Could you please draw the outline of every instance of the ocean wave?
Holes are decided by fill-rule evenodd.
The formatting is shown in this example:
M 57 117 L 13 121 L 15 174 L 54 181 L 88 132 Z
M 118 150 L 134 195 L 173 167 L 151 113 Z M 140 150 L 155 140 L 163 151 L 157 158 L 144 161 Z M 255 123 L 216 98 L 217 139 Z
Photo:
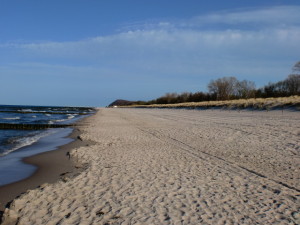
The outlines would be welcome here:
M 66 119 L 58 119 L 56 120 L 51 120 L 47 123 L 49 124 L 53 124 L 57 122 L 62 122 L 68 120 Z
M 19 117 L 12 117 L 10 118 L 3 118 L 1 119 L 10 120 L 19 120 L 21 118 Z
M 32 112 L 34 110 L 30 109 L 22 109 L 17 111 L 26 112 Z
M 53 121 L 57 122 L 62 122 L 68 120 L 66 119 L 60 119 L 56 120 Z
M 36 142 L 43 137 L 45 137 L 55 132 L 53 131 L 49 130 L 51 131 L 47 131 L 34 135 L 35 136 L 30 136 L 18 138 L 16 138 L 10 141 L 10 142 L 15 145 L 11 148 L 2 153 L 0 153 L 0 157 L 4 156 L 21 148 L 24 147 L 31 145 Z

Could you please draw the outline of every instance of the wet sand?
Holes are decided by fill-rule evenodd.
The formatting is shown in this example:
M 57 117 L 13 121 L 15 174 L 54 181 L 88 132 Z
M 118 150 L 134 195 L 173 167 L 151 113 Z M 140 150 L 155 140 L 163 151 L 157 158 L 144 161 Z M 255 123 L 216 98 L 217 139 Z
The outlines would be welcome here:
M 73 139 L 73 141 L 66 145 L 58 147 L 56 150 L 42 153 L 29 157 L 23 159 L 24 162 L 38 167 L 34 174 L 27 178 L 7 185 L 0 186 L 0 212 L 4 210 L 6 206 L 8 207 L 11 201 L 15 198 L 19 196 L 29 190 L 34 189 L 45 183 L 53 183 L 60 179 L 64 179 L 64 177 L 70 177 L 76 175 L 80 170 L 79 168 L 75 168 L 76 165 L 74 163 L 70 158 L 68 154 L 72 149 L 89 144 L 89 142 L 85 142 L 77 138 L 82 133 L 80 130 L 80 126 L 86 125 L 85 119 L 78 122 L 78 128 L 75 128 L 71 134 L 67 137 Z
M 82 128 L 81 140 L 96 143 L 88 146 L 75 147 L 71 152 L 71 157 L 76 166 L 86 168 L 76 176 L 60 180 L 29 191 L 17 199 L 5 210 L 3 224 L 77 224 L 300 224 L 300 146 L 299 142 L 300 132 L 300 112 L 279 111 L 263 112 L 207 110 L 127 109 L 116 109 L 101 109 L 95 116 L 88 118 L 90 125 Z

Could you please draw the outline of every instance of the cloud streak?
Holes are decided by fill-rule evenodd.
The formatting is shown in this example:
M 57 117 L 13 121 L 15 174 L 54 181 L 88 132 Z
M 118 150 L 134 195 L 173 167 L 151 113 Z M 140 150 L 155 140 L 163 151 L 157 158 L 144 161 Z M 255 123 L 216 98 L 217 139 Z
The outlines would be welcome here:
M 227 26 L 236 27 L 247 30 L 252 29 L 256 30 L 260 28 L 273 27 L 279 27 L 300 26 L 300 6 L 295 5 L 293 6 L 282 6 L 263 8 L 254 8 L 238 9 L 231 11 L 228 10 L 224 11 L 213 12 L 206 14 L 187 19 L 174 21 L 159 21 L 153 22 L 149 21 L 143 22 L 137 22 L 124 26 L 123 30 L 135 30 L 144 29 L 148 30 L 155 29 L 172 29 L 176 28 L 187 29 L 219 29 L 223 26 Z
M 36 74 L 40 71 L 48 71 L 41 73 L 45 76 L 59 73 L 64 76 L 88 77 L 92 81 L 106 84 L 121 79 L 130 81 L 134 87 L 135 80 L 144 92 L 149 92 L 156 84 L 161 83 L 162 87 L 156 92 L 160 93 L 166 91 L 196 91 L 200 86 L 205 92 L 205 86 L 210 79 L 222 76 L 234 76 L 255 81 L 260 85 L 269 81 L 281 79 L 289 73 L 291 67 L 300 57 L 300 6 L 293 7 L 276 7 L 264 9 L 214 13 L 183 21 L 163 21 L 153 24 L 147 24 L 129 27 L 127 31 L 112 35 L 94 37 L 83 40 L 66 42 L 24 43 L 14 43 L 0 44 L 0 50 L 6 54 L 0 54 L 0 59 L 7 64 L 6 71 L 12 73 L 21 67 L 30 74 Z M 27 64 L 25 69 L 23 63 Z M 196 87 L 195 83 L 200 83 Z
M 295 25 L 295 24 L 300 25 L 300 6 L 279 6 L 277 7 L 268 8 L 262 9 L 255 9 L 243 11 L 228 12 L 228 11 L 218 13 L 214 13 L 202 16 L 197 17 L 192 20 L 191 24 L 195 25 L 210 24 L 222 24 L 235 25 L 240 24 L 238 25 L 252 24 L 259 27 L 264 26 L 275 26 L 275 27 Z M 189 24 L 186 25 L 189 26 Z

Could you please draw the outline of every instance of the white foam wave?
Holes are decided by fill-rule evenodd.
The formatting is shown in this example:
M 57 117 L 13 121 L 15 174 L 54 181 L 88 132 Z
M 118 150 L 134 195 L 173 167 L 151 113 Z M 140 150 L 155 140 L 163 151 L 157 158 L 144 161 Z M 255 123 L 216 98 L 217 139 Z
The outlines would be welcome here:
M 61 119 L 59 120 L 55 120 L 55 122 L 62 122 L 67 120 L 65 119 Z
M 52 115 L 48 114 L 44 114 L 49 117 Z
M 12 117 L 10 118 L 3 118 L 1 119 L 10 120 L 17 120 L 21 118 L 19 117 Z
M 67 117 L 69 118 L 67 119 L 71 119 L 75 117 L 74 115 L 71 115 Z
M 58 120 L 51 120 L 47 123 L 50 124 L 54 124 L 56 122 L 62 122 L 68 120 L 66 119 L 60 119 Z
M 30 137 L 24 137 L 17 140 L 17 144 L 12 148 L 2 153 L 0 153 L 0 157 L 4 156 L 21 148 L 27 146 L 31 145 L 39 140 L 40 138 L 45 137 L 55 132 L 53 131 L 50 130 L 46 131 Z

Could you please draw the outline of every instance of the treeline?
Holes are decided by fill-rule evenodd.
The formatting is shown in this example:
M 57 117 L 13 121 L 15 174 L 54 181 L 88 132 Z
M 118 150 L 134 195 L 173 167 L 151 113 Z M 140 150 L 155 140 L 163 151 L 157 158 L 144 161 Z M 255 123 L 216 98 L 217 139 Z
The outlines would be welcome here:
M 295 64 L 293 68 L 294 73 L 289 75 L 285 80 L 274 83 L 270 83 L 261 88 L 256 88 L 255 83 L 252 81 L 244 80 L 240 81 L 234 77 L 225 77 L 210 81 L 207 87 L 209 92 L 195 92 L 197 93 L 185 92 L 180 94 L 176 93 L 168 93 L 156 99 L 149 101 L 139 101 L 132 103 L 139 105 L 162 104 L 169 104 L 189 102 L 199 102 L 206 101 L 227 100 L 242 99 L 257 98 L 282 97 L 286 97 L 296 95 L 300 95 L 300 61 Z
M 288 78 L 283 81 L 280 81 L 276 83 L 270 83 L 262 88 L 255 91 L 255 97 L 267 98 L 268 97 L 286 97 L 294 95 L 300 95 L 300 75 L 294 74 L 292 74 L 288 76 Z

